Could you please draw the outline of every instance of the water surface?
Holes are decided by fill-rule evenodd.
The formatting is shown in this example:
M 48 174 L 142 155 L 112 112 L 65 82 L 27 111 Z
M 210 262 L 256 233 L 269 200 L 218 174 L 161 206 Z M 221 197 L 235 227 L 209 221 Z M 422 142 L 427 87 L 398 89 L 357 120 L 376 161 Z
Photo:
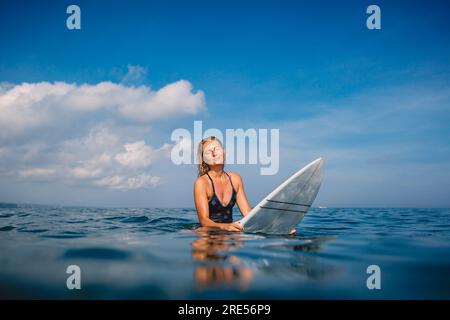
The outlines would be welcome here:
M 273 236 L 199 231 L 194 209 L 159 209 L 22 206 L 15 208 L 0 208 L 0 298 L 155 299 L 276 298 L 297 299 L 301 298 L 368 299 L 450 299 L 450 209 L 324 209 L 312 208 L 298 227 L 296 236 Z M 66 267 L 77 264 L 81 269 L 81 290 L 68 290 L 66 286 Z M 368 276 L 366 272 L 368 265 L 378 265 L 381 270 L 381 290 L 368 290 L 366 283 Z

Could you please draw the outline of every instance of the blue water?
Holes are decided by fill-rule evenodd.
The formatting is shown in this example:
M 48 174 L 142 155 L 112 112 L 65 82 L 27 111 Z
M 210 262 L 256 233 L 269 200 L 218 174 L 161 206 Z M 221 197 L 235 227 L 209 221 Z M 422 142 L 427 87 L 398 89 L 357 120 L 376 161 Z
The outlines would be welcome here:
M 38 206 L 24 206 L 17 208 L 0 208 L 0 298 L 93 298 L 148 299 L 283 298 L 392 299 L 450 299 L 450 209 L 311 209 L 298 227 L 296 236 L 271 236 L 199 231 L 195 211 L 191 209 L 166 209 L 94 208 Z M 78 265 L 81 270 L 81 290 L 68 290 L 66 285 L 68 265 Z M 368 265 L 379 265 L 381 273 L 381 289 L 368 290 L 366 281 L 369 276 L 366 272 Z

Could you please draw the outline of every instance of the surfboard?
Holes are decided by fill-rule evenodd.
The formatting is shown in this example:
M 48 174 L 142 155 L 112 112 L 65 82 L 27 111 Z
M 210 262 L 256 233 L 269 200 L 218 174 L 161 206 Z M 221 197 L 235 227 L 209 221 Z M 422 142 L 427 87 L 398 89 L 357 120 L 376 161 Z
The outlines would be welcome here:
M 322 180 L 323 158 L 318 158 L 304 167 L 289 178 L 268 195 L 243 218 L 239 222 L 244 226 L 244 232 L 251 233 L 280 234 L 287 234 L 299 224 L 311 206 L 315 199 L 319 190 Z

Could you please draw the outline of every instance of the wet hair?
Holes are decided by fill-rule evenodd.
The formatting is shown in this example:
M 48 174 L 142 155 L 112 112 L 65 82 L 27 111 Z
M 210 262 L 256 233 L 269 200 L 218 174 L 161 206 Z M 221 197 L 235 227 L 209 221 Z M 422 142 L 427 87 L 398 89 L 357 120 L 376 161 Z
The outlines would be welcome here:
M 202 176 L 211 170 L 207 163 L 203 161 L 203 144 L 209 141 L 217 141 L 223 148 L 223 146 L 220 140 L 214 136 L 211 136 L 204 139 L 199 143 L 197 151 L 198 172 L 198 177 Z

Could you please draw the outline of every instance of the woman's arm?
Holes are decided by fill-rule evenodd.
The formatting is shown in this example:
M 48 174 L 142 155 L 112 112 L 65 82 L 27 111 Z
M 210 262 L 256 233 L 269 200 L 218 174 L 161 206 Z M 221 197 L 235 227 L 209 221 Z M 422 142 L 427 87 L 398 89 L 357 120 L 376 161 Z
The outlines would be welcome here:
M 232 177 L 236 178 L 233 180 L 238 183 L 235 184 L 237 190 L 236 191 L 237 195 L 236 197 L 238 206 L 243 216 L 245 216 L 251 211 L 251 207 L 245 193 L 243 182 L 241 176 L 237 173 L 232 172 Z
M 197 178 L 194 185 L 194 200 L 197 213 L 200 224 L 204 227 L 213 227 L 228 231 L 242 231 L 242 226 L 236 223 L 217 223 L 209 219 L 209 211 L 207 195 L 206 185 L 201 178 Z

